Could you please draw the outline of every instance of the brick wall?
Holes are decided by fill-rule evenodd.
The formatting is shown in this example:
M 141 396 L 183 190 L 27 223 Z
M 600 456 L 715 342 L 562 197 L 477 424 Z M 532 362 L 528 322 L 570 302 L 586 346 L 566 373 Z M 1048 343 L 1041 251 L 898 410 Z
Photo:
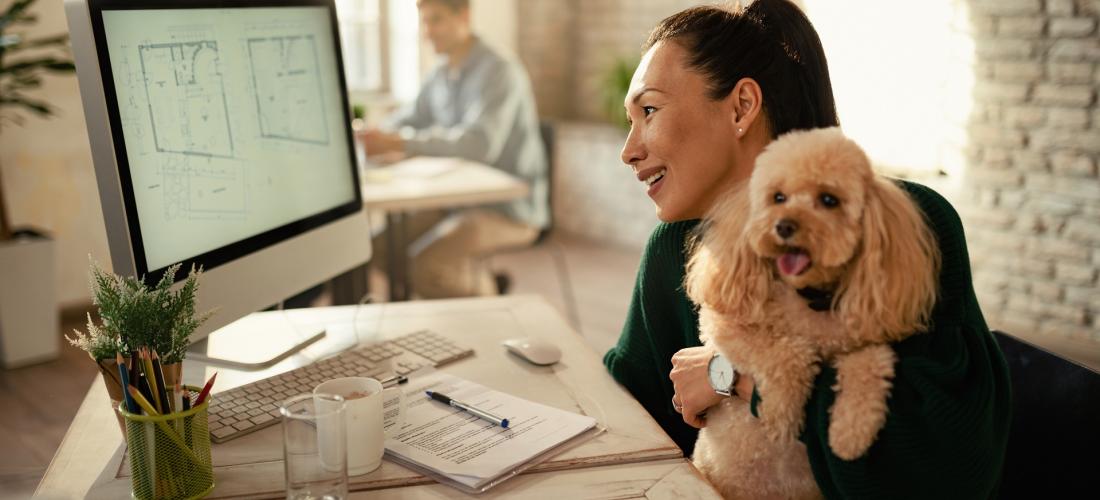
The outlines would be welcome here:
M 1100 340 L 1100 293 L 1097 288 L 1100 269 L 1100 178 L 1096 167 L 1100 154 L 1100 109 L 1097 105 L 1097 89 L 1100 85 L 1100 0 L 968 0 L 976 47 L 976 83 L 963 192 L 969 194 L 957 200 L 967 230 L 976 287 L 990 325 L 1022 334 L 1045 334 Z

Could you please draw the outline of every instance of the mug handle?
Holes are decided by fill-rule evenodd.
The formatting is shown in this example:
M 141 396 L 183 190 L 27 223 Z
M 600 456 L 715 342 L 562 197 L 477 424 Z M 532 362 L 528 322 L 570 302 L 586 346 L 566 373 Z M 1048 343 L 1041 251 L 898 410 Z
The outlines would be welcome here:
M 406 420 L 407 398 L 402 386 L 387 388 L 382 390 L 383 409 L 383 425 L 384 437 L 387 439 L 392 438 L 404 425 Z M 385 418 L 387 411 L 386 404 L 389 400 L 386 395 L 386 391 L 396 391 L 398 394 L 398 413 L 395 424 L 387 427 Z

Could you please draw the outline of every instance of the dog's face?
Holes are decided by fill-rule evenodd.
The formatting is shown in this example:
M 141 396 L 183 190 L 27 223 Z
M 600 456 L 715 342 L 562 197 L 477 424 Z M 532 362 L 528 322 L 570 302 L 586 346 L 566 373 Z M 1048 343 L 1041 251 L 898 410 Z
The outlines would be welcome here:
M 750 213 L 745 232 L 749 245 L 757 255 L 774 263 L 774 270 L 781 280 L 796 288 L 810 287 L 830 289 L 836 284 L 859 249 L 862 233 L 862 214 L 873 177 L 869 161 L 860 148 L 838 132 L 834 134 L 808 134 L 796 141 L 780 139 L 767 148 L 759 157 L 749 184 Z

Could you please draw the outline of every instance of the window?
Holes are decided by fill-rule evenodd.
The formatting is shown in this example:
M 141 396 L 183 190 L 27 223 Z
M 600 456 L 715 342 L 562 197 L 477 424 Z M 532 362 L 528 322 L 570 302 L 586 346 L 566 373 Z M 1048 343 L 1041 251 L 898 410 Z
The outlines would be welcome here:
M 382 5 L 382 0 L 336 0 L 347 85 L 350 91 L 381 92 L 387 90 L 388 84 L 384 69 L 386 65 L 386 53 L 383 47 L 383 35 L 384 31 Z
M 923 178 L 941 172 L 957 178 L 964 164 L 962 151 L 966 140 L 965 123 L 970 112 L 973 81 L 973 41 L 969 33 L 969 16 L 965 2 L 958 0 L 930 0 L 918 2 L 883 2 L 879 0 L 852 0 L 845 2 L 826 0 L 804 0 L 807 14 L 819 33 L 827 56 L 841 124 L 847 134 L 862 145 L 878 168 L 892 174 Z

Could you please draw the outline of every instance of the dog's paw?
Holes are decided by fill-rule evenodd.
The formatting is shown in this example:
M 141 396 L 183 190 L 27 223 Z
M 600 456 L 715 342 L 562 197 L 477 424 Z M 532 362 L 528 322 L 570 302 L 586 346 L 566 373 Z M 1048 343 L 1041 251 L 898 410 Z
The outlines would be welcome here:
M 844 405 L 839 397 L 833 408 L 829 431 L 829 445 L 835 455 L 844 460 L 851 461 L 865 454 L 875 440 L 885 420 L 885 412 L 873 412 L 858 414 L 852 405 Z

